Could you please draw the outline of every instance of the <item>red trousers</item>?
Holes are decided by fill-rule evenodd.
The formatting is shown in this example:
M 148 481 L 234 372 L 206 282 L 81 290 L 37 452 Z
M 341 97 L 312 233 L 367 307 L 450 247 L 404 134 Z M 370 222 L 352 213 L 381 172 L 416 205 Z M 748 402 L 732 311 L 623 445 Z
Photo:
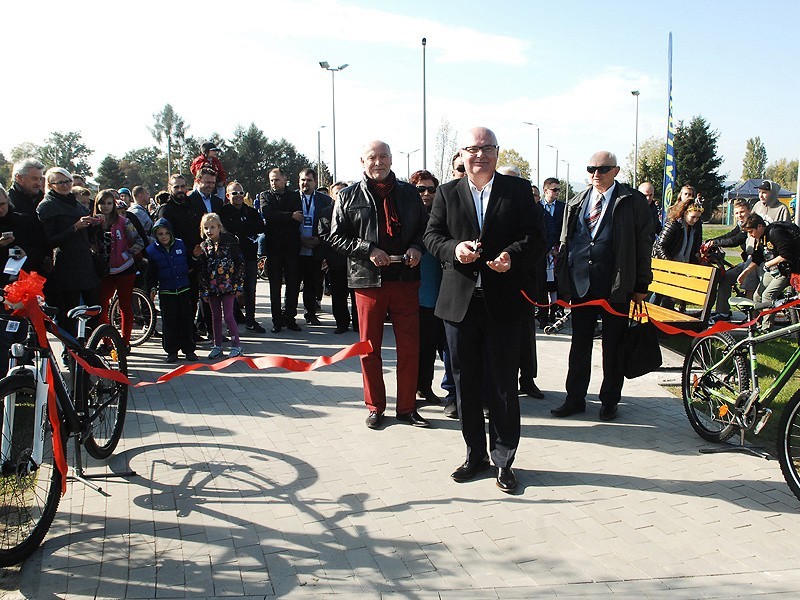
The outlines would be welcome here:
M 365 402 L 368 408 L 382 414 L 386 408 L 386 398 L 381 351 L 385 318 L 388 312 L 395 333 L 397 362 L 397 392 L 396 415 L 406 414 L 415 411 L 419 349 L 419 282 L 384 282 L 380 288 L 364 288 L 355 290 L 361 341 L 370 340 L 373 350 L 361 358 Z
M 133 320 L 132 296 L 136 276 L 134 272 L 130 274 L 110 275 L 102 277 L 100 287 L 100 302 L 102 309 L 100 316 L 100 323 L 109 323 L 108 307 L 115 291 L 118 293 L 120 311 L 121 315 L 122 337 L 126 344 L 130 342 Z

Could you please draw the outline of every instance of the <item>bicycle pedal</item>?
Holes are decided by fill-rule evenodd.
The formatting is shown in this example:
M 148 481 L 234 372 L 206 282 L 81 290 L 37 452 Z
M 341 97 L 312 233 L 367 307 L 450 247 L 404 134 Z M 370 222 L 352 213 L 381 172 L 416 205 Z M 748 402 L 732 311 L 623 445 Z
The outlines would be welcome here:
M 759 419 L 754 426 L 753 431 L 754 434 L 758 435 L 768 421 L 773 411 L 769 408 L 766 408 L 759 412 Z

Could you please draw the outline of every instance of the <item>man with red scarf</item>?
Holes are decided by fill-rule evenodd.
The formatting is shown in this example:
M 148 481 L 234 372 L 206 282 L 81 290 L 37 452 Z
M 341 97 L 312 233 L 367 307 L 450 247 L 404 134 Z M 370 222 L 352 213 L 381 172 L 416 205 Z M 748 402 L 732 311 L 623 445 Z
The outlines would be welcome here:
M 427 222 L 427 212 L 415 187 L 397 179 L 391 170 L 392 158 L 389 145 L 377 140 L 365 145 L 361 159 L 364 175 L 361 181 L 340 191 L 328 240 L 334 249 L 348 257 L 348 284 L 355 292 L 361 340 L 371 342 L 373 351 L 361 357 L 365 402 L 370 412 L 366 420 L 367 427 L 378 429 L 381 425 L 386 407 L 386 393 L 383 378 L 381 352 L 384 319 L 388 313 L 392 323 L 396 341 L 397 365 L 397 399 L 396 412 L 398 420 L 419 427 L 429 427 L 430 423 L 419 415 L 415 408 L 419 345 L 418 294 L 420 282 L 419 263 L 424 250 L 422 238 Z

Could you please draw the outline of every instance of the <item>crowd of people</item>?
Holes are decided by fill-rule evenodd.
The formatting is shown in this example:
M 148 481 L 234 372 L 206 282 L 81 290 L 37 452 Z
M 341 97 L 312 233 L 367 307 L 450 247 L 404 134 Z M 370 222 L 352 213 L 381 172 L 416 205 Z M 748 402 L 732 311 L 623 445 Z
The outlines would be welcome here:
M 136 284 L 158 295 L 161 320 L 160 334 L 166 362 L 198 361 L 197 347 L 210 344 L 208 359 L 221 358 L 226 341 L 233 357 L 243 354 L 238 325 L 257 335 L 268 332 L 257 320 L 256 288 L 259 258 L 266 255 L 272 334 L 304 331 L 298 317 L 301 300 L 305 327 L 319 327 L 323 290 L 330 294 L 335 335 L 353 330 L 373 347 L 361 360 L 367 427 L 380 430 L 388 406 L 381 351 L 385 322 L 391 322 L 396 342 L 397 378 L 396 419 L 417 427 L 432 426 L 417 410 L 421 403 L 444 404 L 444 415 L 461 420 L 467 458 L 451 475 L 460 483 L 495 464 L 499 489 L 511 493 L 517 484 L 512 468 L 520 437 L 519 394 L 544 398 L 537 382 L 536 330 L 562 316 L 557 298 L 572 303 L 572 330 L 563 403 L 550 412 L 559 419 L 586 411 L 593 339 L 598 320 L 602 320 L 601 420 L 616 419 L 624 380 L 618 357 L 628 318 L 601 310 L 592 300 L 604 300 L 625 316 L 630 302 L 648 298 L 651 256 L 687 262 L 699 262 L 703 207 L 693 186 L 684 186 L 663 227 L 652 183 L 644 182 L 638 190 L 615 180 L 620 170 L 615 154 L 599 150 L 588 160 L 589 187 L 566 202 L 557 201 L 562 185 L 556 177 L 543 180 L 543 195 L 513 167 L 498 167 L 499 144 L 493 131 L 480 127 L 469 130 L 452 161 L 451 180 L 442 184 L 429 170 L 416 171 L 406 183 L 394 175 L 390 145 L 379 140 L 364 145 L 361 180 L 319 189 L 315 169 L 303 168 L 294 187 L 281 167 L 269 170 L 267 191 L 246 190 L 224 170 L 217 147 L 209 141 L 191 165 L 192 177 L 171 174 L 166 190 L 153 199 L 145 186 L 91 192 L 84 180 L 59 167 L 48 168 L 32 157 L 15 164 L 11 189 L 0 188 L 0 259 L 24 259 L 24 268 L 44 274 L 46 301 L 57 308 L 60 325 L 75 330 L 66 313 L 80 303 L 102 305 L 101 320 L 107 320 L 110 299 L 120 298 L 122 339 L 130 343 L 132 316 L 131 295 Z M 788 226 L 788 212 L 777 199 L 777 184 L 764 180 L 756 208 L 736 202 L 737 226 L 709 243 L 723 247 L 741 246 L 743 263 L 727 272 L 719 288 L 716 319 L 731 319 L 727 299 L 737 283 L 760 299 L 774 298 L 800 268 L 795 231 Z M 444 363 L 444 400 L 436 394 L 433 381 L 437 357 Z M 2 284 L 16 277 L 7 267 Z M 669 297 L 652 299 L 670 307 Z

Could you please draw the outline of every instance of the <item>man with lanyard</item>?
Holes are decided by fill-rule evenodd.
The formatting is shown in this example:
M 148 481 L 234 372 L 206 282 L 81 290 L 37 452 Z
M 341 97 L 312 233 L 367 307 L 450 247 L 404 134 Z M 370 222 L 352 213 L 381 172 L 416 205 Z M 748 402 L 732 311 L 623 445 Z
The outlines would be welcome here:
M 299 174 L 299 193 L 301 198 L 302 212 L 302 221 L 300 225 L 300 247 L 298 263 L 299 276 L 303 286 L 303 300 L 306 322 L 312 325 L 321 325 L 320 321 L 316 314 L 317 304 L 317 292 L 319 287 L 322 264 L 322 259 L 319 246 L 320 238 L 316 234 L 319 218 L 323 211 L 332 205 L 332 198 L 316 190 L 317 184 L 315 170 L 310 168 L 305 168 Z

